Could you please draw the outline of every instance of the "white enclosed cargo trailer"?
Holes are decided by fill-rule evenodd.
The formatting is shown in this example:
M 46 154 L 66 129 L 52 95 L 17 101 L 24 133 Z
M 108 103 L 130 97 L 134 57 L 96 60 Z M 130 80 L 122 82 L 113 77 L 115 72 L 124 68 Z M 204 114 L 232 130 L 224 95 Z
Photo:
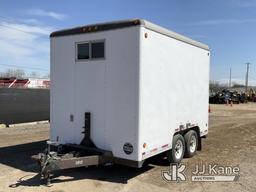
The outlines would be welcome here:
M 170 160 L 178 162 L 182 159 L 184 152 L 188 156 L 193 156 L 195 152 L 201 145 L 201 138 L 208 134 L 208 92 L 210 52 L 208 46 L 183 36 L 144 20 L 135 19 L 129 20 L 96 24 L 54 32 L 51 35 L 51 140 L 60 145 L 73 144 L 81 146 L 85 144 L 112 153 L 113 162 L 139 167 L 145 159 L 166 151 Z

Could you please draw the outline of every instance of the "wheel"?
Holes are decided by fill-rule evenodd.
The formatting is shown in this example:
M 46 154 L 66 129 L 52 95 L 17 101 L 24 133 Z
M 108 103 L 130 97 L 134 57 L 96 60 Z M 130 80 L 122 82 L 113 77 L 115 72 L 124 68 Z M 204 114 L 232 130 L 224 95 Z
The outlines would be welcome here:
M 176 135 L 174 135 L 172 145 L 172 149 L 168 151 L 167 152 L 167 159 L 168 159 L 170 163 L 180 163 L 183 158 L 185 150 L 185 141 L 182 135 L 178 134 Z
M 198 147 L 198 135 L 196 131 L 192 130 L 188 131 L 184 136 L 186 149 L 185 151 L 185 155 L 183 156 L 187 157 L 191 157 L 195 155 Z

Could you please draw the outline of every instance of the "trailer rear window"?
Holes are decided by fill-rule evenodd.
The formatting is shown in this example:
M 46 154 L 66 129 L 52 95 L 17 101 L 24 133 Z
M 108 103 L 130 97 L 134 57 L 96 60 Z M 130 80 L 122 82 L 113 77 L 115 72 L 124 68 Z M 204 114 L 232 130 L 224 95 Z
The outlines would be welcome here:
M 85 43 L 81 44 L 77 44 L 77 59 L 80 60 L 84 59 L 88 59 L 90 58 L 89 43 Z
M 91 43 L 91 48 L 92 58 L 104 58 L 104 42 L 95 42 Z
M 77 53 L 76 60 L 86 60 L 97 59 L 101 59 L 105 58 L 105 43 L 102 39 L 102 41 L 94 41 L 83 43 L 77 43 L 76 50 L 77 48 Z

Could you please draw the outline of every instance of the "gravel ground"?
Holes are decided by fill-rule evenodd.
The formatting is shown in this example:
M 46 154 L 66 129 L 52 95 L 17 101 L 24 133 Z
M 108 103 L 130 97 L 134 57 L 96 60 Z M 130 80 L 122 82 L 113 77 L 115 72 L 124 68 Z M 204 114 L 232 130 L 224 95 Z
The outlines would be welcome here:
M 13 191 L 50 191 L 54 192 L 87 191 L 158 191 L 187 191 L 191 192 L 198 191 L 244 191 L 256 192 L 256 186 L 255 180 L 256 170 L 256 104 L 250 103 L 230 106 L 220 105 L 211 105 L 211 111 L 209 119 L 209 136 L 203 142 L 203 150 L 199 152 L 195 157 L 182 160 L 187 166 L 188 179 L 192 170 L 196 164 L 213 164 L 233 166 L 239 166 L 240 170 L 240 178 L 235 182 L 193 182 L 190 180 L 182 182 L 167 182 L 162 179 L 161 174 L 162 170 L 169 170 L 169 164 L 166 159 L 159 157 L 151 159 L 143 168 L 138 169 L 121 166 L 94 167 L 73 169 L 62 171 L 55 174 L 52 187 L 46 187 L 43 182 L 39 180 L 37 173 L 38 166 L 30 159 L 31 155 L 42 151 L 45 147 L 45 142 L 48 138 L 49 132 L 49 124 L 26 125 L 7 128 L 0 128 L 0 192 Z

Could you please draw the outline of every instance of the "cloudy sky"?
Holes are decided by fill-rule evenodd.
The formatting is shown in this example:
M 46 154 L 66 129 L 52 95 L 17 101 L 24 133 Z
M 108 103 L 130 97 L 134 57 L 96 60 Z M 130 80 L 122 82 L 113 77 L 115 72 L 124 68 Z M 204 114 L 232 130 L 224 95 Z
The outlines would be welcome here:
M 0 3 L 0 71 L 4 71 L 8 68 L 22 68 L 28 73 L 35 71 L 42 75 L 49 73 L 49 34 L 55 30 L 98 22 L 108 21 L 131 18 L 143 18 L 204 43 L 208 44 L 211 49 L 211 79 L 226 83 L 229 75 L 229 68 L 232 67 L 233 82 L 244 83 L 245 75 L 245 62 L 251 62 L 250 83 L 256 85 L 256 40 L 255 36 L 256 32 L 256 0 L 196 0 L 192 1 L 184 0 L 161 0 L 155 1 L 151 0 L 128 0 L 130 1 L 114 0 L 103 1 L 97 0 L 75 0 L 71 1 L 65 0 L 46 0 L 42 1 L 26 0 L 2 0 Z

